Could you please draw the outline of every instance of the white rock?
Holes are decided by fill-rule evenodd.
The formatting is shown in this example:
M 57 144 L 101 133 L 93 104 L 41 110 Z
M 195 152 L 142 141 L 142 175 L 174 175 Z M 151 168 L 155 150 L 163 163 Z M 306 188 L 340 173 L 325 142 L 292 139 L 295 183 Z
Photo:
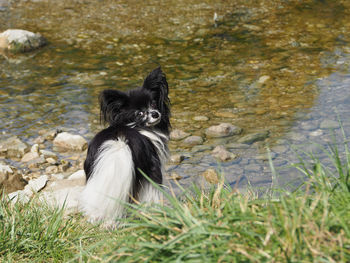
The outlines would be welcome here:
M 32 32 L 24 30 L 18 29 L 8 29 L 0 34 L 0 47 L 1 49 L 5 49 L 14 52 L 25 52 L 33 50 L 45 45 L 47 42 L 40 34 L 36 34 Z
M 9 165 L 1 164 L 0 162 L 0 174 L 4 174 L 5 175 L 9 174 L 13 174 L 13 171 Z
M 31 151 L 23 155 L 22 159 L 21 157 L 21 162 L 29 162 L 39 157 L 39 154 Z
M 190 136 L 191 134 L 178 129 L 173 130 L 170 134 L 170 139 L 176 141 L 181 140 L 185 138 Z
M 223 137 L 235 135 L 240 134 L 242 131 L 242 129 L 238 127 L 228 123 L 221 123 L 221 124 L 209 127 L 210 128 L 206 129 L 206 135 L 209 137 L 215 137 L 213 138 L 219 137 Z
M 68 177 L 68 180 L 85 179 L 86 178 L 84 170 L 79 170 L 77 171 Z
M 63 132 L 58 134 L 55 138 L 53 142 L 53 145 L 59 149 L 57 150 L 65 150 L 82 151 L 86 149 L 87 147 L 87 142 L 82 136 L 78 135 L 74 135 L 67 132 Z
M 46 185 L 48 181 L 48 177 L 47 175 L 43 175 L 39 177 L 39 178 L 31 180 L 27 183 L 29 184 L 25 186 L 25 190 L 29 190 L 35 193 L 36 193 L 43 189 Z

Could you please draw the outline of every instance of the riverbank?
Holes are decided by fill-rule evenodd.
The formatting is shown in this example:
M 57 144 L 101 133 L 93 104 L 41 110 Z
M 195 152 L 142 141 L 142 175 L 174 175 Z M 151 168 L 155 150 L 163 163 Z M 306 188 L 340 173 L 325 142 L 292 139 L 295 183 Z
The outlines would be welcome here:
M 196 187 L 189 189 L 179 198 L 166 194 L 170 206 L 149 207 L 130 206 L 130 217 L 123 222 L 124 226 L 113 230 L 108 230 L 90 225 L 78 214 L 64 216 L 63 210 L 38 206 L 35 199 L 26 204 L 11 204 L 4 200 L 0 203 L 0 260 L 6 262 L 70 262 L 74 261 L 87 262 L 114 262 L 118 260 L 125 262 L 149 261 L 154 262 L 166 261 L 197 262 L 317 262 L 321 261 L 334 262 L 348 262 L 350 258 L 350 229 L 348 223 L 350 219 L 350 157 L 348 142 L 345 138 L 341 147 L 330 147 L 327 153 L 332 166 L 322 164 L 317 157 L 310 155 L 311 161 L 306 163 L 301 157 L 297 167 L 301 175 L 305 176 L 309 179 L 293 192 L 271 188 L 260 199 L 252 188 L 244 194 L 225 186 L 222 180 L 216 186 L 205 192 Z

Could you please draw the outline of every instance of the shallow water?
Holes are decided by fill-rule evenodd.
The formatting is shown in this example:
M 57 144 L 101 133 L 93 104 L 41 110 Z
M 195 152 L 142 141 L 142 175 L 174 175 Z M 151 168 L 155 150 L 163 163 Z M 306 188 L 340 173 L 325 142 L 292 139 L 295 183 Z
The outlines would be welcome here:
M 98 93 L 105 88 L 127 89 L 141 85 L 146 74 L 157 65 L 162 65 L 168 79 L 172 104 L 172 126 L 195 135 L 204 136 L 204 128 L 224 122 L 228 122 L 243 128 L 243 135 L 269 130 L 270 134 L 264 144 L 257 143 L 244 149 L 230 148 L 240 155 L 239 159 L 220 165 L 225 168 L 231 183 L 243 174 L 256 185 L 263 185 L 272 182 L 263 157 L 255 158 L 265 152 L 264 147 L 265 143 L 282 148 L 286 140 L 298 138 L 297 143 L 301 144 L 310 140 L 310 136 L 324 138 L 327 129 L 322 129 L 322 135 L 314 136 L 307 133 L 320 129 L 321 120 L 336 120 L 336 115 L 327 109 L 338 108 L 345 123 L 349 122 L 348 89 L 350 24 L 350 2 L 341 0 L 307 1 L 171 1 L 148 1 L 146 6 L 141 6 L 139 1 L 51 1 L 20 1 L 0 1 L 0 31 L 10 28 L 21 28 L 43 34 L 50 42 L 48 46 L 36 52 L 19 56 L 4 54 L 0 59 L 0 111 L 2 138 L 15 134 L 30 142 L 36 137 L 39 130 L 61 127 L 82 135 L 89 139 L 99 130 L 97 100 Z M 217 161 L 208 153 L 214 145 L 235 143 L 236 137 L 219 140 L 206 139 L 201 150 L 176 142 L 170 142 L 171 151 L 184 153 L 191 157 L 181 165 L 169 168 L 187 178 L 210 167 L 217 167 Z M 193 121 L 194 116 L 207 116 L 209 121 Z M 301 121 L 311 123 L 305 133 L 300 126 Z M 285 150 L 279 154 L 287 154 L 290 147 Z M 214 22 L 214 12 L 218 16 Z

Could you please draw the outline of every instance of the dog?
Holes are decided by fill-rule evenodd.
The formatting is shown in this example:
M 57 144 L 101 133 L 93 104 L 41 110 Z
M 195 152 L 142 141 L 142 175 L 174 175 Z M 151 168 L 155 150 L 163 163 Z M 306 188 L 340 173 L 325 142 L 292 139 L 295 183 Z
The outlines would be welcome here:
M 125 92 L 111 89 L 103 90 L 99 97 L 101 121 L 109 124 L 108 128 L 104 129 L 95 135 L 89 144 L 84 166 L 87 182 L 80 199 L 80 207 L 83 213 L 88 217 L 90 222 L 103 222 L 107 224 L 112 224 L 125 217 L 127 213 L 124 203 L 132 203 L 136 201 L 142 203 L 159 203 L 162 198 L 161 191 L 152 185 L 148 179 L 144 177 L 143 173 L 147 175 L 152 181 L 161 186 L 163 181 L 164 166 L 168 156 L 168 143 L 171 126 L 169 121 L 170 115 L 170 101 L 168 95 L 168 84 L 165 75 L 160 66 L 151 72 L 145 79 L 141 87 Z

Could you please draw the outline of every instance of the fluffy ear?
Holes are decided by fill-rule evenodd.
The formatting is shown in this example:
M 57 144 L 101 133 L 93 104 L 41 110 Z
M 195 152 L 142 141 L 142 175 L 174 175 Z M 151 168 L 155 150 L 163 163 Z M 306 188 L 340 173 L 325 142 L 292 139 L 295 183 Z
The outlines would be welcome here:
M 168 85 L 165 74 L 162 72 L 161 67 L 154 69 L 145 79 L 143 84 L 143 88 L 148 90 L 152 92 L 153 98 L 157 101 L 159 109 L 162 111 L 164 106 L 169 106 L 168 91 Z
M 107 89 L 107 90 L 102 91 L 99 98 L 100 104 L 100 117 L 102 121 L 106 123 L 112 124 L 116 121 L 118 114 L 123 106 L 127 102 L 128 98 L 128 96 L 123 92 L 116 90 Z
M 156 126 L 165 132 L 169 134 L 170 124 L 169 120 L 170 116 L 170 101 L 168 97 L 168 84 L 165 75 L 159 66 L 149 74 L 144 81 L 142 88 L 147 90 L 151 92 L 153 99 L 156 101 L 158 110 L 161 112 L 162 118 L 160 123 Z

